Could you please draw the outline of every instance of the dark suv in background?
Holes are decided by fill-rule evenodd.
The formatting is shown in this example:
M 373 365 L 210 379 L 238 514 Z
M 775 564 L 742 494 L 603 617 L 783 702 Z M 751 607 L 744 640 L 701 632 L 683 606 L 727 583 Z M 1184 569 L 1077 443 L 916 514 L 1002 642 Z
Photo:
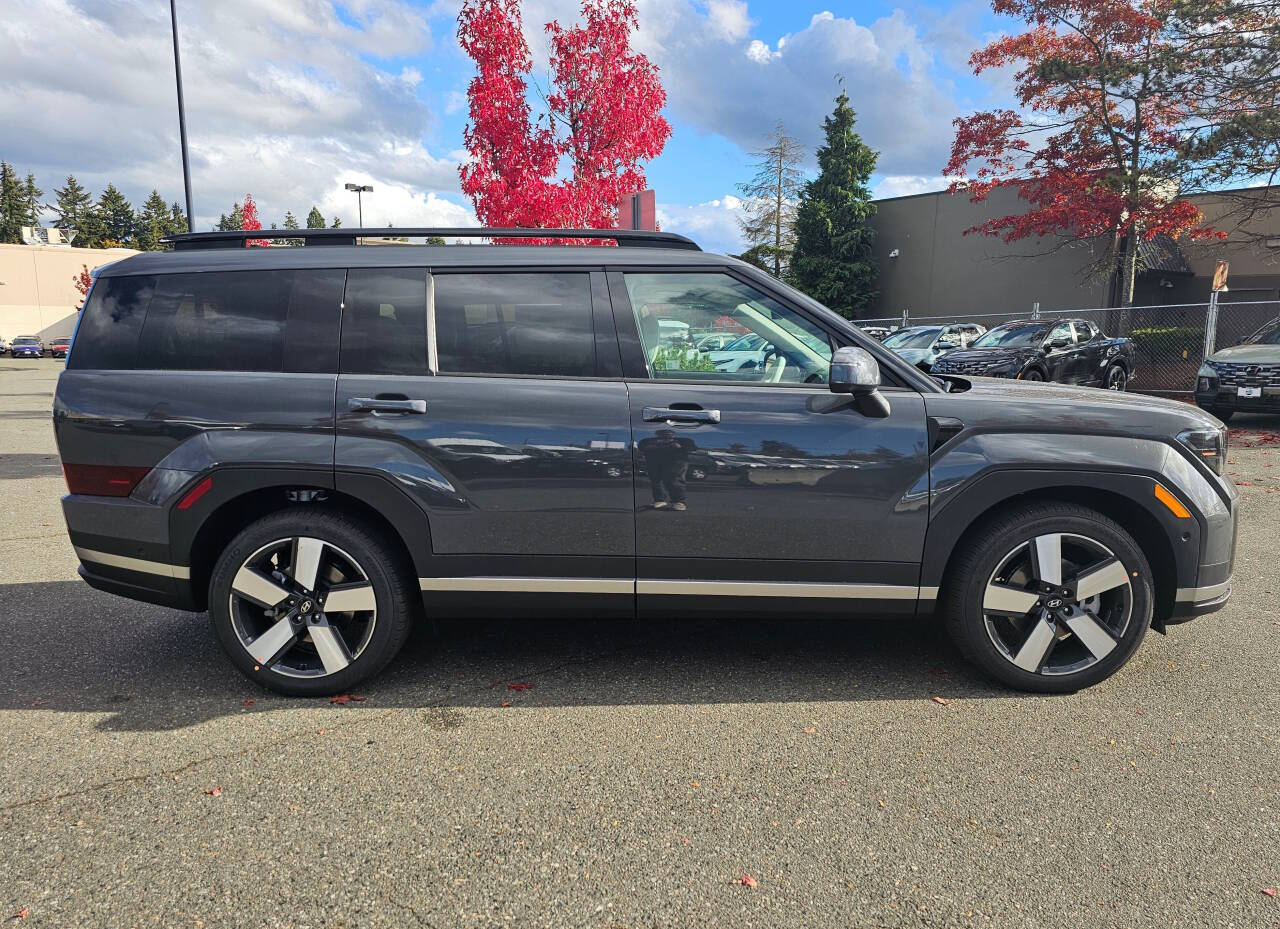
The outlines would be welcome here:
M 1107 678 L 1134 653 L 1146 631 L 1221 608 L 1230 594 L 1237 494 L 1222 472 L 1227 436 L 1219 421 L 1187 404 L 1068 387 L 926 375 L 829 310 L 741 261 L 705 253 L 682 236 L 610 230 L 395 230 L 392 234 L 612 239 L 618 247 L 542 245 L 357 246 L 383 230 L 306 230 L 306 247 L 244 248 L 246 233 L 204 233 L 177 237 L 173 253 L 142 253 L 105 268 L 92 286 L 55 399 L 54 422 L 69 491 L 63 508 L 85 581 L 107 592 L 208 613 L 231 661 L 263 685 L 292 695 L 339 693 L 376 672 L 397 653 L 419 614 L 582 614 L 603 620 L 677 614 L 909 618 L 939 610 L 962 652 L 1000 682 L 1031 691 L 1067 692 Z M 760 336 L 758 364 L 727 371 L 683 334 L 713 330 Z

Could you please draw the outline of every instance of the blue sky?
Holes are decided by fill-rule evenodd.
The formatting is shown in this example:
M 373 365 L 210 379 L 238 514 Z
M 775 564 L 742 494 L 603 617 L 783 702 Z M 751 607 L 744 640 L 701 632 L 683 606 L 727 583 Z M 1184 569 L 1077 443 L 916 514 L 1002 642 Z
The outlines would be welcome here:
M 455 43 L 457 0 L 221 0 L 216 4 L 179 0 L 198 228 L 205 227 L 247 191 L 255 193 L 264 222 L 282 221 L 285 209 L 301 217 L 313 205 L 354 225 L 356 204 L 341 186 L 350 179 L 375 185 L 365 202 L 366 224 L 463 224 L 475 221 L 456 184 L 472 64 Z M 665 228 L 694 235 L 716 251 L 738 250 L 736 186 L 750 175 L 750 154 L 779 120 L 812 151 L 843 76 L 865 140 L 881 152 L 876 193 L 890 196 L 939 188 L 954 116 L 1008 102 L 1008 76 L 969 74 L 966 57 L 1005 27 L 983 3 L 833 3 L 822 0 L 639 0 L 640 26 L 634 43 L 660 67 L 673 133 L 664 153 L 647 167 Z M 49 195 L 69 172 L 97 192 L 110 179 L 137 202 L 155 186 L 170 200 L 181 195 L 166 4 L 143 0 L 17 0 L 24 9 L 0 30 L 0 121 L 0 156 L 36 176 Z M 545 21 L 574 19 L 577 0 L 525 0 L 525 28 L 535 59 L 535 79 L 545 82 Z M 76 68 L 49 68 L 51 61 L 76 61 Z

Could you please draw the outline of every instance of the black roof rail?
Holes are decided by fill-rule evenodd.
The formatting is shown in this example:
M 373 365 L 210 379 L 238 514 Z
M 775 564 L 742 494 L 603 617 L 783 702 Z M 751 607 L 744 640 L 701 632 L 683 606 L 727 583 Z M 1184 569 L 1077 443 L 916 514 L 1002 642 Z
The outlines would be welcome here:
M 173 245 L 176 250 L 243 248 L 247 240 L 300 239 L 306 246 L 330 246 L 355 245 L 360 238 L 388 238 L 437 236 L 447 238 L 513 238 L 611 240 L 621 247 L 648 247 L 701 251 L 700 247 L 690 239 L 674 233 L 619 229 L 484 228 L 480 227 L 438 228 L 433 227 L 381 228 L 351 228 L 243 230 L 188 233 L 166 237 L 161 241 Z

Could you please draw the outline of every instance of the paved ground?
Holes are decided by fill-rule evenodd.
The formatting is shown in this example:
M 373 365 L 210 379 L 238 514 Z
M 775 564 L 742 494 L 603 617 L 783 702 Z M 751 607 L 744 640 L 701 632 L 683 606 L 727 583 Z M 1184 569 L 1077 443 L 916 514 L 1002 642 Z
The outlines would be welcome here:
M 418 636 L 361 703 L 341 706 L 268 697 L 224 661 L 204 618 L 113 598 L 79 583 L 57 505 L 62 488 L 48 417 L 57 363 L 0 363 L 0 642 L 6 652 L 0 698 L 0 920 L 28 911 L 24 926 L 625 927 L 1259 926 L 1280 924 L 1280 901 L 1261 892 L 1280 883 L 1280 738 L 1277 534 L 1280 529 L 1280 446 L 1240 447 L 1230 457 L 1245 499 L 1236 595 L 1229 609 L 1162 636 L 1152 634 L 1130 666 L 1106 684 L 1069 698 L 1033 698 L 995 690 L 962 667 L 929 625 L 669 622 L 594 628 L 587 624 L 514 625 L 497 620 Z M 1241 428 L 1279 429 L 1280 419 L 1241 418 Z

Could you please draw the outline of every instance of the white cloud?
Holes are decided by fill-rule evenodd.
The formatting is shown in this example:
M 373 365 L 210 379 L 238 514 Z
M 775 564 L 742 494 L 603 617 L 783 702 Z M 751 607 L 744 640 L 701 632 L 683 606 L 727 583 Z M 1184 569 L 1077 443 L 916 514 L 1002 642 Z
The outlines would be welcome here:
M 758 63 L 766 64 L 773 58 L 781 55 L 781 51 L 772 51 L 768 45 L 759 39 L 755 39 L 751 41 L 746 50 L 746 54 L 749 59 Z
M 873 196 L 878 199 L 912 195 L 916 194 L 946 190 L 951 182 L 951 178 L 939 175 L 930 176 L 914 175 L 888 175 L 879 179 L 874 189 Z
M 335 196 L 346 179 L 375 185 L 367 203 L 386 202 L 388 217 L 441 216 L 458 223 L 471 212 L 460 205 L 455 159 L 432 154 L 425 145 L 434 117 L 418 95 L 423 73 L 410 65 L 389 72 L 369 63 L 364 56 L 400 58 L 426 53 L 432 42 L 424 12 L 403 0 L 347 0 L 340 15 L 328 0 L 220 0 L 180 6 L 180 24 L 197 228 L 205 228 L 247 192 L 254 193 L 264 225 L 281 221 L 287 208 L 301 219 L 314 203 L 353 226 L 356 215 L 354 198 Z M 46 0 L 24 5 L 23 17 L 10 17 L 0 35 L 0 123 L 6 127 L 5 156 L 24 171 L 34 171 L 48 195 L 71 172 L 94 192 L 113 181 L 137 202 L 155 186 L 169 200 L 182 199 L 168 5 L 134 0 Z
M 749 17 L 747 3 L 743 0 L 707 0 L 707 18 L 715 35 L 727 41 L 735 42 L 745 37 L 749 32 L 753 22 Z
M 743 249 L 739 223 L 739 219 L 743 214 L 743 201 L 732 194 L 691 206 L 666 203 L 658 203 L 656 211 L 659 224 L 662 230 L 686 235 L 698 242 L 704 250 L 727 254 L 738 253 Z

